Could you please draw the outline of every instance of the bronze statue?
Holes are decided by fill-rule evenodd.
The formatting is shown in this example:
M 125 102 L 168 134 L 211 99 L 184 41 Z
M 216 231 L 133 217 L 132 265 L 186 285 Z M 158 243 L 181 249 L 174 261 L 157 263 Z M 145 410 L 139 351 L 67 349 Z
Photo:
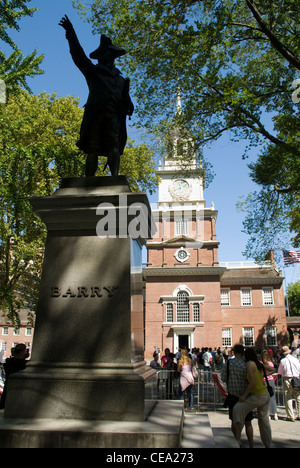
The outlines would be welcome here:
M 126 115 L 133 115 L 134 107 L 129 95 L 129 88 L 130 82 L 128 78 L 124 79 L 114 63 L 115 59 L 125 54 L 125 50 L 112 44 L 111 39 L 102 34 L 99 48 L 90 54 L 90 58 L 98 60 L 98 64 L 94 64 L 86 55 L 80 44 L 72 24 L 66 14 L 59 23 L 66 31 L 66 37 L 69 43 L 71 55 L 75 64 L 85 76 L 89 89 L 89 96 L 86 105 L 80 132 L 80 139 L 76 146 L 87 154 L 86 169 L 86 177 L 95 176 L 98 166 L 98 156 L 104 156 L 108 157 L 108 164 L 112 176 L 119 175 L 120 157 L 123 153 L 127 141 L 126 120 Z

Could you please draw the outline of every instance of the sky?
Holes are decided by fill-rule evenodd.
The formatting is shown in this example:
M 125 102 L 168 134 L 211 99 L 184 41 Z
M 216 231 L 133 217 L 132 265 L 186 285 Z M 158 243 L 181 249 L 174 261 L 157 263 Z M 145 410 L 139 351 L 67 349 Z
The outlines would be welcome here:
M 38 94 L 44 91 L 48 93 L 56 92 L 60 96 L 72 95 L 80 98 L 80 107 L 85 104 L 88 94 L 87 86 L 84 78 L 74 64 L 69 53 L 69 49 L 64 30 L 57 24 L 66 13 L 74 26 L 82 46 L 88 55 L 100 45 L 100 37 L 92 34 L 90 25 L 86 23 L 72 6 L 72 0 L 32 0 L 28 6 L 39 8 L 33 17 L 24 18 L 20 23 L 21 31 L 9 33 L 25 56 L 37 48 L 38 55 L 44 54 L 45 58 L 41 66 L 46 74 L 27 80 L 34 94 Z M 240 198 L 259 188 L 250 180 L 248 165 L 251 160 L 243 160 L 242 157 L 247 143 L 243 141 L 236 143 L 231 142 L 229 134 L 224 136 L 204 151 L 204 156 L 213 166 L 215 177 L 213 181 L 205 191 L 204 196 L 209 207 L 213 201 L 218 212 L 217 225 L 217 238 L 220 243 L 219 252 L 219 262 L 247 261 L 243 254 L 247 241 L 247 235 L 242 233 L 244 214 L 237 212 L 236 205 Z M 300 264 L 284 268 L 283 273 L 286 278 L 285 285 L 295 282 L 299 278 Z M 141 138 L 134 126 L 135 121 L 134 116 L 128 126 L 128 136 L 137 141 Z M 149 197 L 150 203 L 155 203 L 158 197 L 157 193 Z

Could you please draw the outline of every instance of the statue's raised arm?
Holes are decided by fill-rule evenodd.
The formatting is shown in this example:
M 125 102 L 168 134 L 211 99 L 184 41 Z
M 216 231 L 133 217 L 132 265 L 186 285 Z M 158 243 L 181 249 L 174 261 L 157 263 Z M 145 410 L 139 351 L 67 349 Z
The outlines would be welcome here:
M 70 52 L 74 62 L 79 69 L 85 74 L 85 70 L 90 66 L 92 66 L 92 62 L 89 60 L 80 44 L 73 25 L 69 19 L 67 15 L 65 15 L 60 22 L 59 25 L 65 29 L 66 33 L 66 37 L 69 43 L 70 48 Z
M 66 33 L 74 31 L 75 32 L 72 24 L 67 15 L 65 15 L 60 22 L 59 25 L 63 27 L 66 31 Z

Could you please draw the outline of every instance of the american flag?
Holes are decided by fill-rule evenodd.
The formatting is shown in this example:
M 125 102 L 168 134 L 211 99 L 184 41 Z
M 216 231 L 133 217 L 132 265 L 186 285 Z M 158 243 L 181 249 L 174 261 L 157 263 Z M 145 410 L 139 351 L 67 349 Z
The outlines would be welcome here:
M 291 251 L 283 250 L 284 264 L 286 265 L 296 263 L 300 263 L 300 251 Z

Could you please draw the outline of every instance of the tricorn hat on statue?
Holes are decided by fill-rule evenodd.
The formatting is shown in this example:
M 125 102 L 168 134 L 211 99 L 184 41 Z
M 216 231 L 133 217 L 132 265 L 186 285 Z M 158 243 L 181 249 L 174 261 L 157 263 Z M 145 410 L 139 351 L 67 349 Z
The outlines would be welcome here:
M 107 49 L 112 52 L 114 59 L 117 58 L 126 54 L 126 50 L 117 46 L 113 45 L 111 39 L 105 35 L 101 35 L 101 38 L 100 45 L 95 51 L 90 54 L 90 58 L 93 59 L 97 59 L 101 58 L 103 51 Z

